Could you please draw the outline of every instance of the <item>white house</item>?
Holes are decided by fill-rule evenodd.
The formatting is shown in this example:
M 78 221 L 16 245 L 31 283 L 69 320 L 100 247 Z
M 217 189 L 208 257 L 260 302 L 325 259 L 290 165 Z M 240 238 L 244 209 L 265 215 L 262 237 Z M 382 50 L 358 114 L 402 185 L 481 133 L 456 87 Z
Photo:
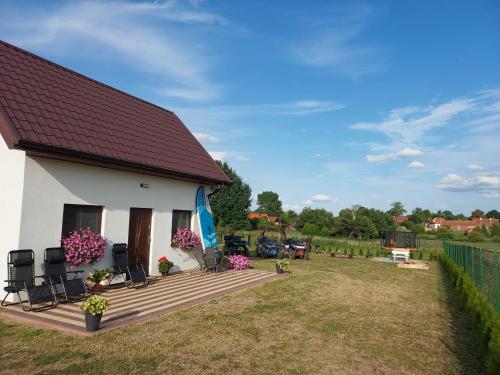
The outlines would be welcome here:
M 158 274 L 157 259 L 165 255 L 174 262 L 176 269 L 181 270 L 192 268 L 198 264 L 188 252 L 171 247 L 171 237 L 176 228 L 189 226 L 199 233 L 195 204 L 196 191 L 199 186 L 223 185 L 231 182 L 206 151 L 174 113 L 122 92 L 6 43 L 0 41 L 0 208 L 0 281 L 7 280 L 7 254 L 12 249 L 33 249 L 35 253 L 36 274 L 42 273 L 44 248 L 59 246 L 61 237 L 70 231 L 88 227 L 104 236 L 108 241 L 109 248 L 114 243 L 126 242 L 150 275 Z M 89 268 L 105 268 L 111 264 L 111 252 L 108 248 L 102 261 Z

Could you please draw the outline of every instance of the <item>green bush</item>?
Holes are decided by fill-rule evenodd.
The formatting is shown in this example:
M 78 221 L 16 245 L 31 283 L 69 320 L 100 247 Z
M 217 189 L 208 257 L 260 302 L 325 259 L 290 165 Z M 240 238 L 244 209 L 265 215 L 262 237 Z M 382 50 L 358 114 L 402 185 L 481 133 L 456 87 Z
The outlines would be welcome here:
M 500 317 L 477 288 L 475 286 L 473 282 L 461 267 L 457 266 L 450 257 L 441 252 L 439 259 L 449 273 L 460 299 L 463 304 L 472 326 L 477 334 L 477 344 L 478 352 L 483 360 L 488 374 L 500 374 Z
M 482 232 L 480 231 L 473 230 L 469 235 L 468 238 L 471 242 L 482 242 L 486 241 L 486 238 Z

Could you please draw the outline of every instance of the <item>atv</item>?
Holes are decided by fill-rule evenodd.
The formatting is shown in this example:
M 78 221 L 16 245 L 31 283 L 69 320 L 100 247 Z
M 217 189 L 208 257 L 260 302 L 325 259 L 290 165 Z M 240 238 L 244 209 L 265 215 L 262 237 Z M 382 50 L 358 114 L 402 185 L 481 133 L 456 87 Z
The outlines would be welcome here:
M 292 239 L 285 239 L 281 242 L 283 242 L 282 258 L 286 256 L 287 257 L 293 259 L 297 258 L 304 259 L 308 259 L 307 254 L 308 248 L 306 243 L 298 240 Z
M 256 251 L 256 255 L 259 257 L 268 258 L 277 258 L 278 256 L 279 250 L 279 246 L 277 242 L 277 241 L 268 238 L 264 236 L 263 236 L 257 239 Z
M 233 255 L 237 254 L 247 256 L 249 255 L 248 245 L 247 241 L 242 238 L 244 237 L 232 235 L 224 235 L 224 255 Z

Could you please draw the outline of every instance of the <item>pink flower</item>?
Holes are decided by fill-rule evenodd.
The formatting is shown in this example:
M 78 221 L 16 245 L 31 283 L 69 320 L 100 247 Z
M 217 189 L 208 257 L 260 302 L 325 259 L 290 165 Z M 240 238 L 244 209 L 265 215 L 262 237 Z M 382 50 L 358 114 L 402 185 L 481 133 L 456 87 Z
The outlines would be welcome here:
M 172 245 L 180 248 L 184 250 L 191 250 L 197 248 L 201 246 L 201 242 L 197 235 L 192 231 L 188 228 L 178 228 L 175 234 L 172 239 Z
M 103 258 L 105 249 L 107 246 L 107 240 L 99 234 L 93 232 L 88 228 L 82 231 L 73 231 L 60 241 L 66 252 L 65 256 L 67 261 L 71 266 L 75 266 L 83 264 L 89 264 L 98 261 Z
M 245 256 L 241 255 L 233 255 L 228 257 L 229 264 L 229 268 L 237 270 L 243 270 L 251 267 L 251 264 L 249 258 Z

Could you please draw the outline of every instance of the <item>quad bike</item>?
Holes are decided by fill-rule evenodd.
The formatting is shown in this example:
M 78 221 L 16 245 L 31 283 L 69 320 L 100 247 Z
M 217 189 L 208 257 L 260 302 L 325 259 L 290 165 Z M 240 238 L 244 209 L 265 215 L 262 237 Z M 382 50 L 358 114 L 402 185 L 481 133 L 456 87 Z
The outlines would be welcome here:
M 306 243 L 298 240 L 292 239 L 285 239 L 281 242 L 283 242 L 283 248 L 282 252 L 281 257 L 287 257 L 293 259 L 297 258 L 304 259 L 308 259 L 308 247 Z
M 248 245 L 247 241 L 240 236 L 236 236 L 232 234 L 230 235 L 224 235 L 224 255 L 233 255 L 237 254 L 247 256 L 249 255 Z
M 268 238 L 264 236 L 263 236 L 257 239 L 256 251 L 256 255 L 259 257 L 268 258 L 274 258 L 278 257 L 279 250 L 279 246 L 277 242 L 277 241 Z

